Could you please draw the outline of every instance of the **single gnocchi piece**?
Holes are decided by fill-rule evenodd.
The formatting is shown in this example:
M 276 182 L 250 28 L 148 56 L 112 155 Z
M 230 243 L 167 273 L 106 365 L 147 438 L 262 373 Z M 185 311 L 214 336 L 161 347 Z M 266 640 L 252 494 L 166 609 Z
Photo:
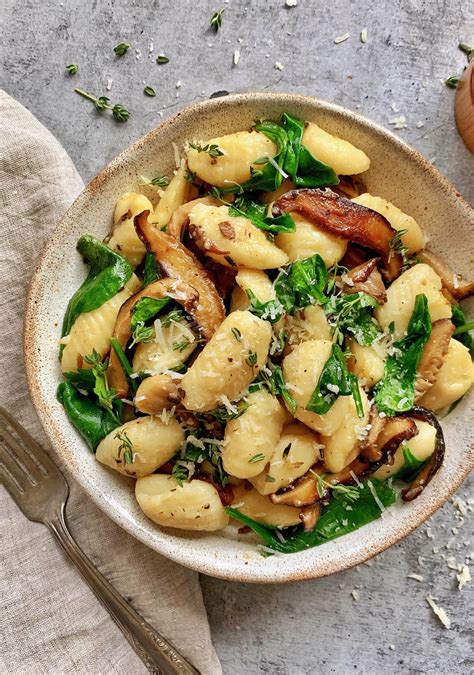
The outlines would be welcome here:
M 346 401 L 346 410 L 337 429 L 328 436 L 321 435 L 321 441 L 324 446 L 323 455 L 323 463 L 330 472 L 335 473 L 341 471 L 358 456 L 360 442 L 367 432 L 366 428 L 369 421 L 369 406 L 367 396 L 364 390 L 360 389 L 360 393 L 364 412 L 364 416 L 359 418 L 353 397 L 349 396 L 339 398 L 336 403 L 342 399 Z
M 96 458 L 99 462 L 115 470 L 124 475 L 133 476 L 145 476 L 152 473 L 172 458 L 184 440 L 184 433 L 176 418 L 170 418 L 165 424 L 160 418 L 151 416 L 144 416 L 128 422 L 108 434 L 97 447 Z M 131 455 L 133 461 L 128 461 Z
M 139 343 L 136 348 L 133 360 L 133 372 L 144 372 L 149 375 L 159 375 L 165 370 L 170 370 L 186 362 L 197 346 L 198 342 L 196 337 L 191 329 L 191 324 L 184 319 L 179 322 L 171 321 L 169 325 L 162 326 L 160 321 L 156 321 L 153 336 L 150 342 Z
M 369 208 L 383 215 L 390 223 L 395 230 L 408 230 L 401 237 L 402 244 L 407 247 L 407 252 L 411 255 L 423 249 L 426 242 L 422 230 L 414 218 L 406 214 L 390 202 L 380 197 L 372 195 L 368 193 L 364 193 L 351 200 L 361 205 Z
M 295 232 L 283 233 L 278 234 L 275 240 L 276 245 L 286 253 L 290 262 L 306 259 L 316 254 L 320 255 L 328 267 L 332 266 L 343 257 L 347 249 L 348 241 L 337 237 L 319 228 L 308 221 L 300 215 L 296 213 L 291 214 L 296 226 Z
M 290 506 L 273 504 L 268 496 L 262 495 L 254 488 L 249 489 L 245 486 L 241 486 L 234 490 L 234 500 L 232 507 L 236 509 L 245 515 L 261 523 L 276 527 L 287 527 L 300 524 L 300 509 L 295 507 Z
M 405 333 L 413 312 L 416 296 L 423 293 L 427 298 L 429 311 L 432 323 L 439 319 L 450 318 L 452 311 L 450 301 L 441 293 L 442 284 L 441 279 L 429 265 L 423 263 L 415 265 L 401 274 L 387 289 L 387 302 L 375 309 L 374 314 L 383 330 L 387 330 L 392 321 L 394 328 L 393 334 L 395 339 L 400 339 Z
M 168 373 L 148 377 L 143 380 L 139 386 L 135 395 L 134 402 L 135 407 L 141 412 L 151 415 L 160 413 L 164 410 L 169 410 L 176 406 L 181 400 L 181 395 L 178 385 L 181 377 L 178 373 L 175 377 Z
M 95 349 L 102 357 L 106 355 L 110 349 L 110 340 L 112 336 L 116 319 L 121 306 L 125 301 L 139 290 L 142 285 L 137 277 L 133 275 L 122 290 L 99 307 L 91 311 L 79 315 L 73 325 L 68 336 L 62 338 L 61 342 L 64 346 L 61 359 L 61 368 L 63 372 L 75 371 L 80 368 L 89 366 L 82 360 Z
M 298 311 L 292 316 L 288 314 L 285 317 L 284 329 L 287 336 L 287 351 L 291 351 L 295 346 L 304 342 L 312 340 L 331 340 L 331 335 L 329 326 L 323 308 L 317 305 L 310 305 L 307 307 Z
M 377 349 L 371 346 L 366 346 L 360 345 L 354 338 L 347 338 L 347 344 L 353 356 L 348 360 L 348 369 L 357 376 L 362 386 L 371 388 L 382 379 L 384 373 L 385 359 L 381 354 L 383 348 Z
M 161 526 L 198 531 L 214 531 L 222 529 L 228 524 L 229 519 L 223 507 L 216 488 L 210 483 L 194 479 L 179 486 L 171 475 L 155 474 L 141 478 L 136 481 L 135 493 L 138 504 L 147 517 Z
M 453 403 L 463 396 L 469 389 L 474 381 L 474 364 L 468 349 L 456 339 L 451 339 L 449 345 L 448 351 L 443 364 L 433 385 L 421 399 L 418 404 L 436 411 L 445 408 Z
M 134 217 L 145 210 L 150 212 L 149 218 L 153 218 L 153 206 L 147 197 L 143 194 L 130 192 L 123 195 L 117 202 L 114 213 L 114 228 L 110 237 L 107 243 L 108 247 L 124 256 L 134 269 L 143 261 L 146 252 L 146 248 L 136 233 L 134 225 Z
M 387 464 L 383 465 L 374 473 L 374 477 L 378 479 L 383 480 L 398 473 L 403 467 L 405 463 L 403 451 L 403 445 L 406 445 L 414 457 L 420 461 L 425 461 L 432 455 L 435 449 L 436 439 L 436 430 L 433 426 L 426 422 L 414 419 L 414 422 L 418 430 L 418 434 L 404 443 L 396 451 L 393 457 L 393 464 Z
M 167 225 L 173 212 L 179 207 L 189 201 L 191 194 L 192 186 L 186 178 L 186 172 L 184 167 L 180 167 L 176 172 L 169 184 L 165 189 L 161 198 L 158 204 L 155 208 L 152 221 L 159 229 Z
M 286 384 L 298 406 L 294 416 L 312 429 L 326 435 L 332 434 L 342 425 L 344 416 L 348 413 L 349 403 L 349 397 L 339 397 L 328 412 L 322 415 L 306 410 L 307 405 L 316 387 L 323 368 L 331 353 L 332 342 L 328 340 L 310 340 L 295 346 L 291 353 L 284 358 L 283 365 L 283 373 Z
M 204 411 L 211 410 L 220 405 L 239 399 L 267 361 L 272 332 L 270 324 L 247 311 L 235 311 L 228 315 L 181 380 L 181 389 L 184 395 L 182 403 L 190 411 Z
M 198 204 L 204 204 L 210 206 L 219 206 L 221 202 L 209 196 L 204 196 L 185 203 L 174 210 L 168 223 L 166 230 L 168 234 L 178 240 L 182 240 L 184 231 L 189 223 L 189 212 Z
M 237 309 L 244 310 L 249 308 L 250 302 L 246 291 L 251 291 L 260 302 L 264 303 L 275 299 L 276 295 L 273 285 L 266 273 L 257 269 L 240 268 L 235 278 L 236 286 L 232 293 L 231 300 L 231 312 Z
M 237 216 L 230 216 L 228 206 L 213 207 L 200 203 L 195 206 L 189 214 L 190 225 L 189 232 L 201 250 L 210 258 L 227 267 L 245 267 L 263 270 L 277 268 L 288 263 L 288 258 L 286 254 L 265 236 L 264 232 L 253 225 L 251 221 L 245 217 Z
M 302 142 L 305 147 L 319 160 L 332 167 L 335 173 L 339 175 L 350 175 L 362 173 L 370 168 L 370 159 L 364 152 L 347 141 L 332 135 L 325 131 L 314 123 L 308 123 L 303 133 Z
M 263 134 L 255 131 L 241 131 L 235 133 L 207 140 L 204 145 L 211 146 L 216 145 L 223 154 L 217 157 L 213 157 L 207 152 L 194 149 L 190 147 L 187 153 L 187 158 L 189 169 L 205 182 L 218 187 L 227 187 L 236 183 L 241 184 L 250 179 L 251 175 L 251 168 L 259 168 L 253 163 L 258 159 L 265 157 L 273 157 L 277 151 L 275 144 Z
M 285 419 L 285 411 L 276 398 L 266 390 L 261 390 L 250 394 L 247 398 L 249 406 L 245 412 L 236 419 L 227 422 L 222 453 L 223 466 L 226 472 L 239 478 L 250 478 L 259 474 L 272 455 L 281 433 Z
M 320 458 L 320 451 L 321 447 L 318 437 L 304 425 L 297 422 L 285 427 L 275 448 L 269 463 L 261 473 L 249 480 L 260 494 L 266 495 L 275 493 L 280 489 L 289 485 L 308 471 Z

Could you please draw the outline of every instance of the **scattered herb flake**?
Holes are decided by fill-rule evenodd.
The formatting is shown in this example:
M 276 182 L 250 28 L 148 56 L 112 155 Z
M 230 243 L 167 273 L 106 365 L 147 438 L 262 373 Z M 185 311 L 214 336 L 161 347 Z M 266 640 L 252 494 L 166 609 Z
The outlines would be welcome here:
M 154 97 L 156 96 L 156 92 L 154 88 L 148 85 L 144 87 L 144 94 L 150 97 Z
M 248 463 L 254 463 L 259 462 L 265 460 L 265 455 L 261 453 L 258 453 L 250 458 L 248 461 Z
M 116 55 L 116 56 L 121 57 L 126 54 L 130 47 L 130 45 L 125 43 L 121 43 L 116 46 L 115 46 L 113 50 Z
M 159 65 L 163 65 L 169 63 L 169 58 L 163 54 L 159 54 L 156 59 L 156 63 Z
M 452 89 L 456 89 L 459 83 L 459 78 L 455 76 L 451 76 L 444 81 L 444 84 L 448 87 Z
M 222 24 L 222 17 L 224 11 L 225 11 L 224 7 L 213 14 L 210 21 L 210 25 L 212 30 L 216 33 L 217 33 L 220 28 Z
M 468 62 L 470 63 L 474 58 L 474 47 L 461 42 L 458 46 L 460 50 L 464 52 L 466 54 Z
M 248 355 L 246 362 L 249 366 L 253 368 L 256 365 L 258 357 L 256 352 L 254 351 L 249 350 Z
M 234 327 L 231 329 L 235 338 L 238 342 L 242 342 L 242 336 L 241 332 L 238 328 Z
M 169 185 L 169 179 L 164 175 L 159 175 L 152 179 L 151 179 L 150 183 L 155 186 L 163 188 Z
M 78 71 L 78 65 L 76 64 L 70 64 L 66 66 L 66 69 L 70 75 L 75 75 Z

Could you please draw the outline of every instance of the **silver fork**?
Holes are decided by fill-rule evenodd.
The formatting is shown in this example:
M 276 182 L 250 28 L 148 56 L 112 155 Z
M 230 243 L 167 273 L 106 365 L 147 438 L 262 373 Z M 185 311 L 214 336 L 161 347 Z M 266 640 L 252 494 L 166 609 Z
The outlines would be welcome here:
M 45 524 L 51 529 L 63 549 L 77 568 L 96 596 L 105 607 L 150 672 L 167 675 L 200 675 L 198 671 L 164 638 L 134 610 L 95 567 L 74 540 L 68 529 L 65 517 L 65 506 L 70 492 L 65 478 L 56 465 L 43 449 L 21 425 L 15 421 L 7 411 L 0 407 L 0 479 L 20 509 L 28 519 Z

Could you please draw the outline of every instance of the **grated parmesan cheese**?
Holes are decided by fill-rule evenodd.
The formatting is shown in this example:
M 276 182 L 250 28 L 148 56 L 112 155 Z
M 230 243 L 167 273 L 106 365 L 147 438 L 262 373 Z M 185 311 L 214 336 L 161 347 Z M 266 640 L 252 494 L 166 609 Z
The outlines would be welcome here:
M 345 33 L 345 34 L 338 36 L 334 38 L 334 42 L 335 44 L 339 44 L 349 39 L 350 35 L 349 33 Z
M 379 498 L 375 489 L 372 482 L 368 479 L 367 484 L 372 495 L 375 501 L 381 512 L 382 514 L 385 510 L 385 507 Z
M 235 67 L 239 62 L 240 58 L 240 52 L 239 50 L 235 50 L 233 56 L 233 63 Z
M 459 572 L 456 576 L 458 583 L 458 590 L 462 590 L 467 583 L 471 580 L 470 570 L 466 564 L 462 564 L 460 567 Z
M 174 153 L 175 166 L 178 167 L 180 166 L 181 162 L 179 150 L 177 144 L 174 142 L 172 142 L 172 145 Z
M 430 593 L 426 598 L 426 600 L 435 615 L 440 621 L 445 628 L 450 629 L 451 621 L 447 615 L 444 609 L 438 606 L 435 601 L 436 599 L 435 597 L 434 599 Z
M 238 412 L 238 408 L 232 404 L 227 396 L 223 394 L 220 394 L 218 398 L 222 403 L 226 409 L 230 414 L 237 414 Z
M 407 575 L 407 579 L 411 579 L 416 581 L 421 582 L 424 580 L 424 577 L 421 575 L 414 573 Z
M 351 592 L 351 595 L 355 601 L 358 601 L 360 597 L 360 596 L 359 592 L 355 589 L 354 588 Z
M 465 500 L 458 496 L 455 496 L 452 501 L 453 505 L 463 516 L 467 514 L 468 510 L 468 505 Z
M 274 65 L 274 68 L 280 71 L 283 71 L 284 67 L 282 63 L 278 61 L 276 61 Z
M 367 29 L 362 29 L 360 35 L 360 41 L 365 44 L 366 43 L 367 43 L 368 36 L 368 32 Z
M 400 115 L 389 120 L 389 124 L 392 124 L 396 130 L 407 128 L 407 121 L 405 116 L 404 115 Z

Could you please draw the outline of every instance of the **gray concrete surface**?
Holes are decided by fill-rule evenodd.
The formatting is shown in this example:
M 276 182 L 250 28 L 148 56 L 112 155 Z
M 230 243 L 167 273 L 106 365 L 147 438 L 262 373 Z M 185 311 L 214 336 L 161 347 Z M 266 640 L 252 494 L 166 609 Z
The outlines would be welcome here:
M 0 0 L 0 85 L 32 111 L 63 143 L 86 181 L 124 147 L 183 106 L 224 89 L 231 92 L 255 90 L 291 91 L 313 95 L 347 106 L 386 126 L 398 114 L 407 117 L 407 128 L 396 132 L 435 163 L 472 203 L 474 196 L 474 161 L 460 141 L 453 120 L 453 93 L 439 81 L 462 70 L 466 57 L 456 49 L 459 40 L 474 43 L 474 5 L 464 0 L 385 0 L 377 3 L 334 0 L 329 3 L 299 0 L 295 8 L 287 8 L 284 0 L 212 2 L 116 0 L 36 0 Z M 460 514 L 450 502 L 416 533 L 368 564 L 330 578 L 284 586 L 251 586 L 203 578 L 203 588 L 217 650 L 226 674 L 375 673 L 473 673 L 472 585 L 459 592 L 450 564 L 471 561 L 472 518 L 459 519 Z M 133 111 L 127 124 L 117 124 L 96 114 L 92 106 L 72 92 L 75 85 L 103 95 L 108 78 L 114 79 L 109 97 Z M 424 600 L 430 591 L 451 617 L 451 630 L 443 629 Z M 210 16 L 221 6 L 225 7 L 221 31 L 216 36 L 208 30 Z M 134 47 L 123 59 L 115 59 L 112 47 L 123 40 Z M 80 73 L 73 79 L 64 73 L 66 63 L 79 63 Z M 171 58 L 167 66 L 157 66 L 154 59 L 161 50 Z M 156 87 L 156 99 L 143 96 L 144 83 Z M 350 39 L 336 46 L 334 37 L 350 32 Z M 462 497 L 472 496 L 472 481 L 460 490 Z M 369 41 L 362 45 L 358 35 L 366 27 Z M 232 66 L 234 49 L 242 54 L 237 67 Z M 422 582 L 406 578 L 410 573 L 422 574 Z M 358 601 L 350 594 L 358 589 Z

